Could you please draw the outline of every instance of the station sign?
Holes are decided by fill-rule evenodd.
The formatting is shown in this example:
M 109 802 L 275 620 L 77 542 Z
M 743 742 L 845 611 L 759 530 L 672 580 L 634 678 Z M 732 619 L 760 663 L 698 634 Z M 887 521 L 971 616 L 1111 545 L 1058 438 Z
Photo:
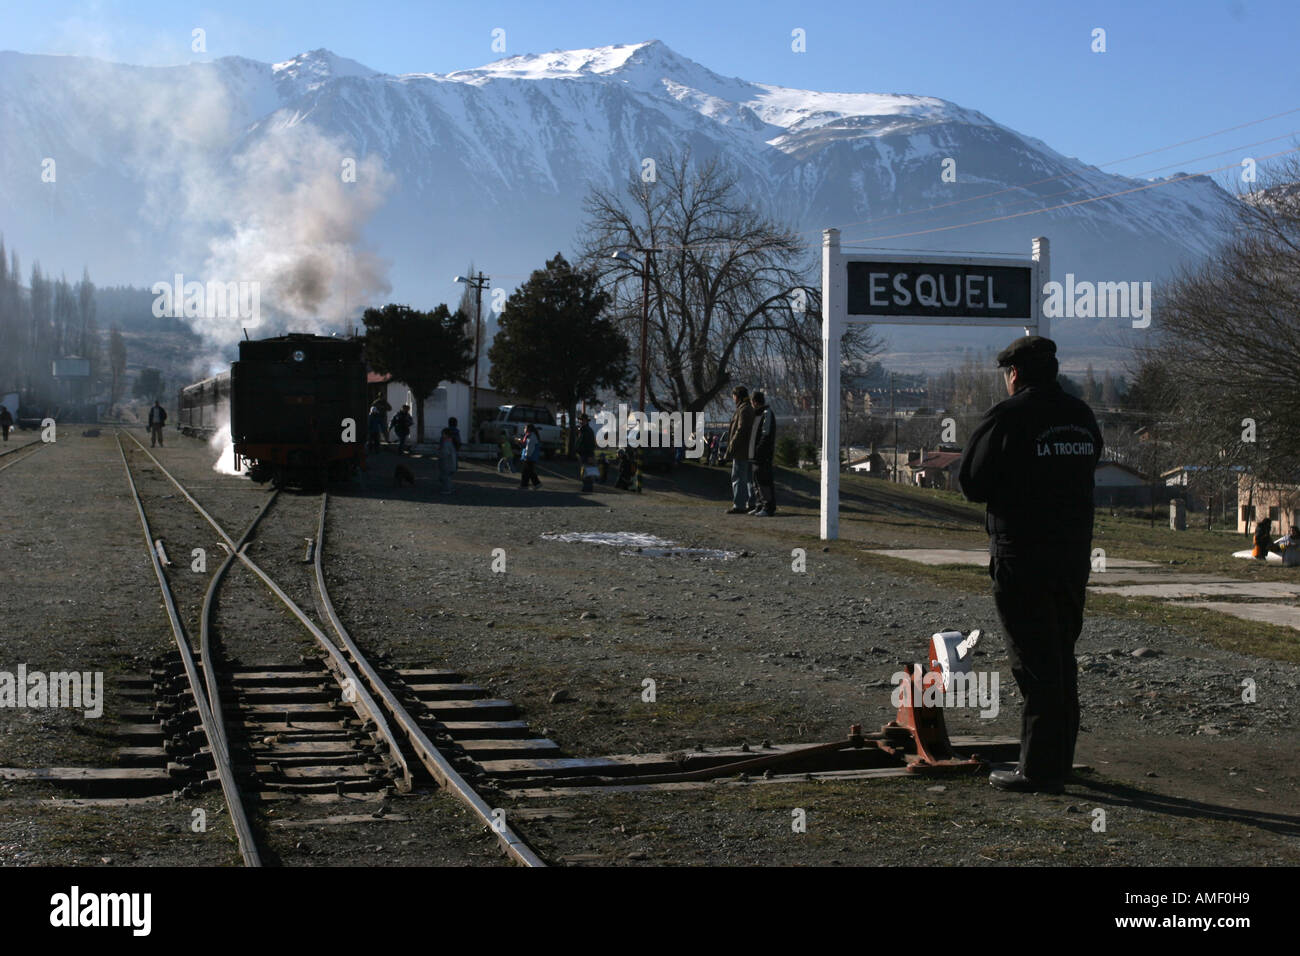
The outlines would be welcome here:
M 1033 293 L 1034 267 L 962 263 L 871 261 L 857 259 L 845 263 L 847 274 L 847 314 L 853 316 L 889 318 L 890 324 L 925 323 L 939 319 L 961 319 L 970 324 L 983 320 L 996 324 L 1032 320 L 1035 300 Z
M 1028 256 L 985 255 L 977 252 L 922 255 L 904 251 L 866 250 L 848 252 L 841 248 L 839 229 L 823 231 L 822 260 L 822 340 L 821 539 L 838 538 L 839 480 L 841 339 L 847 327 L 855 324 L 917 326 L 992 326 L 1019 327 L 1026 334 L 1050 335 L 1050 320 L 1044 309 L 1044 285 L 1050 278 L 1050 246 L 1046 237 L 1033 238 Z

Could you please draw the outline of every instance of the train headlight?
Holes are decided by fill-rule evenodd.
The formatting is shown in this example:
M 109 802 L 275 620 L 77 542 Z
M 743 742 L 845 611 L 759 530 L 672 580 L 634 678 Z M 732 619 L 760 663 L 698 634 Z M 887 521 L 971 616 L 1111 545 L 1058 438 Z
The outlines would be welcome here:
M 305 357 L 305 352 L 301 350 L 297 350 L 293 352 L 292 357 L 295 362 L 300 362 L 304 361 Z

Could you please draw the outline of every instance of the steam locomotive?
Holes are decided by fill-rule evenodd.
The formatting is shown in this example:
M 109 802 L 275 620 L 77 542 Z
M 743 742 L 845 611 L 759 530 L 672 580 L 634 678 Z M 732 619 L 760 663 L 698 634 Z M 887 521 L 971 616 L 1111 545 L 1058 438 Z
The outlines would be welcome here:
M 229 423 L 237 470 L 246 468 L 253 481 L 272 481 L 277 487 L 294 485 L 303 487 L 323 485 L 327 480 L 344 480 L 364 465 L 364 444 L 367 409 L 366 374 L 361 341 L 302 334 L 239 342 L 239 358 L 227 372 L 182 388 L 178 398 L 177 426 L 183 434 L 208 437 Z

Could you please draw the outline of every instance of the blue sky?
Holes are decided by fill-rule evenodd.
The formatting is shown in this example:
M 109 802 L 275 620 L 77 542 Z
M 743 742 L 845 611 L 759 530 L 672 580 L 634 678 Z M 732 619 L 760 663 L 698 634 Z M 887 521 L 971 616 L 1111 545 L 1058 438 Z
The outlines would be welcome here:
M 825 90 L 917 93 L 947 98 L 1040 139 L 1064 153 L 1127 175 L 1199 170 L 1296 145 L 1300 135 L 1240 150 L 1260 140 L 1300 130 L 1300 112 L 1131 162 L 1109 162 L 1300 106 L 1300 81 L 1295 43 L 1300 34 L 1300 4 L 1293 0 L 1140 0 L 1096 2 L 1006 0 L 923 2 L 725 2 L 537 0 L 517 3 L 363 2 L 356 0 L 239 0 L 217 4 L 171 0 L 5 4 L 0 13 L 0 48 L 32 53 L 78 53 L 152 66 L 234 54 L 274 62 L 321 46 L 385 72 L 447 72 L 500 58 L 490 47 L 493 28 L 505 29 L 507 55 L 656 39 L 723 75 L 788 86 Z M 206 31 L 207 54 L 190 52 L 191 30 Z M 1092 30 L 1106 30 L 1106 53 L 1092 53 Z M 807 52 L 791 51 L 791 31 L 805 30 Z M 1220 159 L 1196 159 L 1219 150 L 1235 150 Z

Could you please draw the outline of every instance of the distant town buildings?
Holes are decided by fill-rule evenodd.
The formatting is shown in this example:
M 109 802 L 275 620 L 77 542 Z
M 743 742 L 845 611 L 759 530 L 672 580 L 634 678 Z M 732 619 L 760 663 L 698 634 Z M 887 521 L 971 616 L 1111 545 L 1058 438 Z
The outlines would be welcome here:
M 1238 520 L 1236 529 L 1241 533 L 1252 533 L 1260 519 L 1269 518 L 1272 522 L 1272 531 L 1281 536 L 1300 524 L 1300 484 L 1258 481 L 1257 477 L 1247 473 L 1240 473 L 1237 479 Z

